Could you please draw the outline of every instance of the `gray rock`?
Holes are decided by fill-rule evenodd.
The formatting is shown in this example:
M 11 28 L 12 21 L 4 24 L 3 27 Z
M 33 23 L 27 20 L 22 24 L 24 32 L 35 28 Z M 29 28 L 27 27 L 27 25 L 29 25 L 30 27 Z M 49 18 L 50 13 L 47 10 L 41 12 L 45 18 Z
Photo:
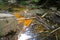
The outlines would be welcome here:
M 16 18 L 11 14 L 0 14 L 0 36 L 3 36 L 7 34 L 11 31 L 16 31 L 17 27 L 18 29 Z

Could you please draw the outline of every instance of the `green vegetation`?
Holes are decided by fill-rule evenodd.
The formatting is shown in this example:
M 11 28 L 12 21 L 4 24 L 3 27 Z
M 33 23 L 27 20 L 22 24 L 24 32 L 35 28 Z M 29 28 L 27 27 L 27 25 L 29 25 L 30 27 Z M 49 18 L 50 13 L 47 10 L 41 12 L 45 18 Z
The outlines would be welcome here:
M 0 0 L 0 8 L 4 8 L 4 7 L 6 5 L 7 7 L 8 5 L 13 4 L 13 5 L 20 5 L 20 6 L 22 5 L 24 6 L 28 4 L 29 5 L 29 4 L 33 4 L 33 7 L 34 7 L 34 5 L 38 4 L 37 5 L 40 4 L 39 6 L 42 5 L 44 6 L 48 4 L 48 5 L 50 4 L 56 2 L 60 4 L 59 2 L 60 2 L 60 0 L 16 0 L 16 2 L 15 3 L 9 3 L 8 0 L 7 1 L 6 0 L 4 1 L 4 0 Z M 29 1 L 32 2 L 32 3 L 27 2 Z M 7 2 L 8 4 L 5 4 Z M 57 5 L 59 5 L 57 4 Z M 34 3 L 34 4 L 33 3 Z
M 30 0 L 33 2 L 39 2 L 41 0 Z

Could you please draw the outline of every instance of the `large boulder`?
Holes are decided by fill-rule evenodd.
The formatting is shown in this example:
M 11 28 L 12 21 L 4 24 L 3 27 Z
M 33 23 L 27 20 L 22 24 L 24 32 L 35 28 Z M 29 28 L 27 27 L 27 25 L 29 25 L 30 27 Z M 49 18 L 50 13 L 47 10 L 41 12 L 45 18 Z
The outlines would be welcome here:
M 17 27 L 18 29 L 16 18 L 15 19 L 14 15 L 10 14 L 0 14 L 0 36 L 3 36 L 7 34 L 12 31 L 16 31 Z

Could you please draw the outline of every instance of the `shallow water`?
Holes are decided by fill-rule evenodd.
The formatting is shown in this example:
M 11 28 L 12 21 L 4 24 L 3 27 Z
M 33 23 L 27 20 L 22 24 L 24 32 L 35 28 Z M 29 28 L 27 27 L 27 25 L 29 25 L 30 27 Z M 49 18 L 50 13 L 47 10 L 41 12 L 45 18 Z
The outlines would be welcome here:
M 27 40 L 31 38 L 32 38 L 32 34 L 29 33 L 31 32 L 26 30 L 30 30 L 28 29 L 30 28 L 26 29 L 24 33 L 18 35 L 18 40 Z

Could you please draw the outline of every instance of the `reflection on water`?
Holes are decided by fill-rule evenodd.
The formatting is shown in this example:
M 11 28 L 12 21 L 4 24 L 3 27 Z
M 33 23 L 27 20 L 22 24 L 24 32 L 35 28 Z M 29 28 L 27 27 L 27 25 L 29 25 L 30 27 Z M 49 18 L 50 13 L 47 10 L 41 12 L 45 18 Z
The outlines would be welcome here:
M 25 29 L 23 33 L 18 35 L 18 40 L 40 40 L 41 37 L 40 36 L 42 35 L 40 35 L 41 32 L 43 32 L 43 29 L 39 23 L 37 23 L 37 21 L 34 21 L 30 24 L 30 26 Z M 39 36 L 37 36 L 38 34 Z M 33 25 L 32 24 L 33 24 Z M 40 32 L 40 33 L 39 32 Z
M 29 39 L 34 37 L 33 36 L 34 32 L 33 35 L 30 31 L 30 28 L 26 28 L 25 32 L 21 34 L 18 35 L 18 40 L 31 40 Z
M 24 34 L 22 34 L 18 36 L 18 40 L 26 40 L 30 38 L 31 38 L 31 36 Z
M 23 33 L 18 35 L 18 40 L 38 40 L 36 39 L 40 40 L 41 37 L 38 38 L 34 36 L 38 35 L 34 33 L 36 32 L 33 32 L 31 28 L 29 27 L 27 28 L 26 29 Z M 40 35 L 39 34 L 39 36 L 40 36 Z M 34 39 L 34 37 L 35 37 L 35 38 Z

